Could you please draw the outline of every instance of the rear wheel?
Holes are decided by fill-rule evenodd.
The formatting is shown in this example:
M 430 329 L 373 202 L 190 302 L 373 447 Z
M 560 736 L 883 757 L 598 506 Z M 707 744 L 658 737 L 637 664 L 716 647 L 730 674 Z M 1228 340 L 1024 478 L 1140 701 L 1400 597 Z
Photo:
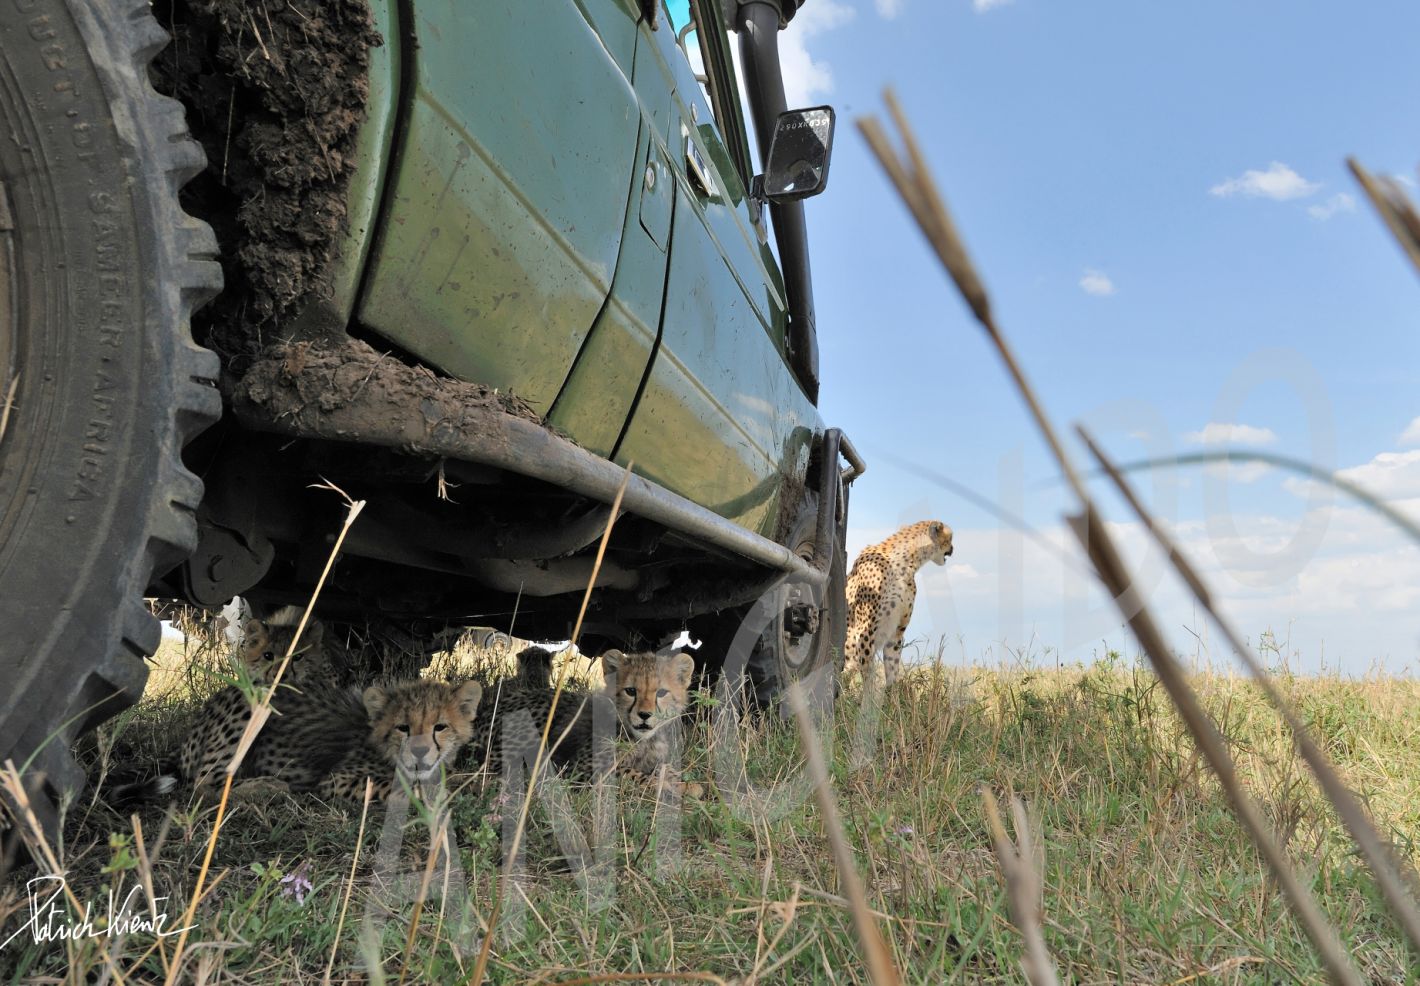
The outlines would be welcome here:
M 181 104 L 157 95 L 148 81 L 147 63 L 167 41 L 144 0 L 73 0 L 44 3 L 22 1 L 0 5 L 0 403 L 0 648 L 0 755 L 23 767 L 44 823 L 53 827 L 58 798 L 83 783 L 69 749 L 74 736 L 137 700 L 147 677 L 143 657 L 158 647 L 160 624 L 143 606 L 142 595 L 152 575 L 174 566 L 196 543 L 194 515 L 203 487 L 179 460 L 183 444 L 220 414 L 217 357 L 190 340 L 187 317 L 222 284 L 211 229 L 179 210 L 177 189 L 203 166 L 203 152 L 187 135 Z
M 816 703 L 832 704 L 842 666 L 846 628 L 846 553 L 843 520 L 832 525 L 830 567 L 828 581 L 818 586 L 789 579 L 779 583 L 755 603 L 699 619 L 693 629 L 703 640 L 700 652 L 722 672 L 734 678 L 745 675 L 747 697 L 765 709 L 781 698 L 792 683 L 802 681 L 810 685 Z M 806 492 L 785 544 L 803 559 L 810 560 L 815 556 L 819 497 Z

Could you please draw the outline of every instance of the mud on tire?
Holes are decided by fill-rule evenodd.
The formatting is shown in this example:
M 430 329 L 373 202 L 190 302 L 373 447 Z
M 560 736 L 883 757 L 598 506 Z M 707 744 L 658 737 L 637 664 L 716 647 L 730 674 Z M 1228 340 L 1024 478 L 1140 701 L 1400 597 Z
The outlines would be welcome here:
M 187 135 L 182 107 L 151 88 L 147 64 L 168 41 L 144 0 L 10 0 L 0 5 L 0 403 L 10 400 L 0 444 L 0 733 L 0 756 L 25 767 L 44 823 L 53 828 L 57 801 L 84 780 L 69 754 L 73 737 L 137 700 L 148 675 L 143 659 L 159 645 L 160 627 L 141 602 L 148 581 L 192 551 L 201 482 L 180 463 L 182 446 L 220 414 L 217 357 L 191 342 L 189 315 L 221 287 L 212 231 L 179 209 L 177 190 L 204 165 L 202 151 Z

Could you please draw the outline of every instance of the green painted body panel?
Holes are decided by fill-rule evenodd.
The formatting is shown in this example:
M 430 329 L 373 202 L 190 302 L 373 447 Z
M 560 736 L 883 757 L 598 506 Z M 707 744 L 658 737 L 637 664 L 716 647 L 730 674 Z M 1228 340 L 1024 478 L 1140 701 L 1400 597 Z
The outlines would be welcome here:
M 383 186 L 387 179 L 393 141 L 399 85 L 401 48 L 394 9 L 395 0 L 368 0 L 374 25 L 386 43 L 369 51 L 367 115 L 357 135 L 353 168 L 346 205 L 346 226 L 336 244 L 325 278 L 331 290 L 304 308 L 294 329 L 298 333 L 306 326 L 342 328 L 350 323 L 361 278 L 371 249 Z
M 548 412 L 610 290 L 635 169 L 640 113 L 630 81 L 582 12 L 595 7 L 603 31 L 626 13 L 620 0 L 545 0 L 469 5 L 462 0 L 422 0 L 414 5 L 414 88 L 394 174 L 392 203 L 374 250 L 359 320 L 421 359 L 455 376 L 511 390 Z
M 341 297 L 353 296 L 362 254 L 369 250 L 357 320 L 437 369 L 457 377 L 514 391 L 544 413 L 549 424 L 581 445 L 768 537 L 779 533 L 782 490 L 796 489 L 822 422 L 783 358 L 786 316 L 783 282 L 700 86 L 665 19 L 655 32 L 638 21 L 640 0 L 537 0 L 469 5 L 463 0 L 413 0 L 413 49 L 393 50 L 372 71 L 372 110 L 352 199 L 368 214 L 378 200 L 381 175 L 388 185 L 379 229 L 370 247 L 352 222 L 350 270 L 340 267 Z M 392 88 L 405 58 L 398 144 L 386 165 Z M 395 41 L 387 0 L 375 0 L 386 38 Z
M 659 144 L 648 136 L 642 147 L 651 155 L 658 178 L 638 208 L 630 209 L 611 299 L 603 309 L 567 383 L 549 415 L 548 423 L 583 447 L 602 456 L 611 456 L 626 422 L 656 345 L 665 285 L 666 252 L 663 244 L 669 241 L 674 184 Z M 643 228 L 650 213 L 652 229 Z M 648 200 L 657 204 L 649 210 L 645 207 Z
M 710 108 L 684 57 L 666 30 L 652 34 L 658 55 L 675 81 L 672 159 L 678 184 L 660 345 L 647 383 L 615 460 L 634 463 L 637 472 L 749 528 L 773 537 L 779 521 L 778 496 L 787 477 L 802 477 L 809 443 L 821 427 L 817 411 L 804 395 L 783 358 L 785 302 L 777 270 L 767 266 L 749 213 L 743 185 L 714 127 Z M 706 165 L 714 188 L 708 195 L 687 173 L 686 160 L 692 146 Z

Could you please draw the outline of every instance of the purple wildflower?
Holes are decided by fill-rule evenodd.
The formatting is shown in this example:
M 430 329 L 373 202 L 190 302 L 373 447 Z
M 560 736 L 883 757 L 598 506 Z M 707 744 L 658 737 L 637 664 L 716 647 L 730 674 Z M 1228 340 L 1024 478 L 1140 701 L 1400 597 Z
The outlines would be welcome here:
M 294 896 L 298 905 L 303 905 L 307 894 L 313 889 L 313 885 L 309 878 L 310 861 L 304 861 L 296 869 L 283 876 L 280 881 L 282 888 L 281 892 L 282 896 L 288 898 Z

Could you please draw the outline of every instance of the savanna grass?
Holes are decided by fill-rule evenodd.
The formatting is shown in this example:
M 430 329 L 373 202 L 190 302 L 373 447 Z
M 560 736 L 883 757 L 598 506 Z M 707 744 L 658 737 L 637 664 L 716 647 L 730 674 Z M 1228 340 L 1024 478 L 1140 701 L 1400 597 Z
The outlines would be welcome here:
M 1056 670 L 919 666 L 886 698 L 876 725 L 860 722 L 856 687 L 839 699 L 830 762 L 840 814 L 872 907 L 905 983 L 1020 982 L 1021 939 L 1012 925 L 982 806 L 981 789 L 1024 799 L 1043 859 L 1043 936 L 1064 983 L 1317 982 L 1323 975 L 1307 943 L 1153 676 L 1114 657 L 1091 666 Z M 487 970 L 488 981 L 558 983 L 588 976 L 634 973 L 707 973 L 726 982 L 864 983 L 868 981 L 822 824 L 810 798 L 777 817 L 743 801 L 685 802 L 679 817 L 653 794 L 624 787 L 587 893 L 569 870 L 543 801 L 534 802 L 518 887 L 505 902 Z M 224 825 L 179 979 L 218 982 L 319 981 L 335 948 L 334 981 L 451 982 L 467 977 L 496 888 L 506 816 L 518 803 L 475 778 L 453 777 L 449 829 L 464 895 L 431 893 L 410 935 L 411 900 L 397 900 L 382 911 L 372 874 L 385 824 L 384 808 L 372 806 L 341 940 L 334 937 L 361 816 L 359 805 L 324 806 L 308 798 L 237 804 Z M 1229 742 L 1240 772 L 1371 983 L 1416 983 L 1420 957 L 1406 950 L 1328 804 L 1314 789 L 1284 730 L 1250 682 L 1224 674 L 1199 674 L 1191 681 Z M 1282 676 L 1279 682 L 1407 862 L 1420 862 L 1420 683 L 1408 679 Z M 183 912 L 210 831 L 213 809 L 179 801 L 168 818 L 154 808 L 141 816 L 142 853 L 132 823 L 89 801 L 73 806 L 62 853 L 75 894 L 102 912 L 108 888 L 153 885 L 172 921 Z M 793 725 L 772 719 L 742 728 L 735 746 L 748 760 L 746 776 L 760 787 L 797 776 L 804 762 Z M 96 942 L 32 945 L 25 934 L 0 951 L 0 977 L 83 975 L 103 965 Z M 199 696 L 169 693 L 144 703 L 105 733 L 120 737 L 99 750 L 156 749 L 181 731 Z M 170 945 L 141 934 L 103 944 L 124 961 L 126 980 L 162 978 Z M 398 855 L 417 885 L 429 862 L 431 809 L 413 806 Z M 708 727 L 693 728 L 687 776 L 716 780 Z M 22 870 L 0 896 L 0 937 L 25 920 Z M 573 789 L 570 804 L 589 834 L 592 792 Z M 464 651 L 445 672 L 508 659 Z M 428 885 L 441 889 L 447 874 L 439 865 Z

